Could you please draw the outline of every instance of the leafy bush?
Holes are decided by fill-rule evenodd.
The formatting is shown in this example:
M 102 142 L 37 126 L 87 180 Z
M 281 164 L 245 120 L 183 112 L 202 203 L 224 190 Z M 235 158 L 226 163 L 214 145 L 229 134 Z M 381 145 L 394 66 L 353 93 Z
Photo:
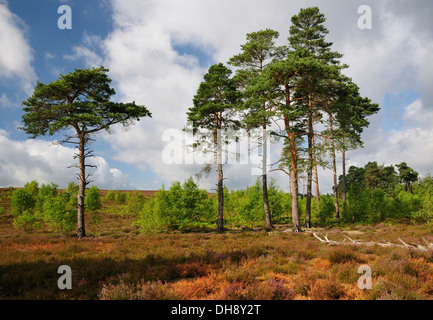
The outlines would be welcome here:
M 143 209 L 145 203 L 147 199 L 138 191 L 135 191 L 133 196 L 131 197 L 130 198 L 126 206 L 122 209 L 121 214 L 129 215 L 134 217 L 138 217 L 140 213 Z
M 92 211 L 96 211 L 102 208 L 102 204 L 99 189 L 95 186 L 91 186 L 87 191 L 85 197 L 85 207 Z
M 30 211 L 35 207 L 36 201 L 33 195 L 28 191 L 24 189 L 18 189 L 13 192 L 11 200 L 11 211 L 12 215 L 17 216 L 21 214 L 25 211 Z
M 265 215 L 264 217 L 263 196 L 261 183 L 258 179 L 253 186 L 247 187 L 243 198 L 239 202 L 239 207 L 237 208 L 237 212 L 242 222 L 247 223 L 260 221 L 264 221 Z
M 31 210 L 24 210 L 15 218 L 13 222 L 13 226 L 16 228 L 23 227 L 26 231 L 30 231 L 32 228 L 37 229 L 41 228 L 42 226 L 41 222 L 42 218 L 38 213 Z
M 76 225 L 77 219 L 76 208 L 70 204 L 70 195 L 66 193 L 62 193 L 57 196 L 53 198 L 47 198 L 43 206 L 44 211 L 43 218 L 45 223 L 49 226 L 54 229 L 54 231 L 63 236 L 72 231 Z
M 174 182 L 167 192 L 164 187 L 156 193 L 155 198 L 145 202 L 140 213 L 140 217 L 136 223 L 141 227 L 143 231 L 154 231 L 167 228 L 178 229 L 190 224 L 200 225 L 207 223 L 215 218 L 214 204 L 212 198 L 208 196 L 206 190 L 200 190 L 191 177 L 182 185 L 178 182 Z
M 332 219 L 335 214 L 335 204 L 334 197 L 331 195 L 321 195 L 320 199 L 319 208 L 318 212 L 314 215 L 319 221 L 321 223 L 325 223 Z
M 24 190 L 33 196 L 37 196 L 38 192 L 39 192 L 39 188 L 38 183 L 37 181 L 32 181 L 27 183 L 26 183 L 24 187 Z
M 115 200 L 115 192 L 112 190 L 108 190 L 105 196 L 105 200 L 111 200 L 111 201 Z
M 40 188 L 35 198 L 36 198 L 36 203 L 35 208 L 40 212 L 42 212 L 44 203 L 47 199 L 51 199 L 57 196 L 58 192 L 58 185 L 56 185 L 52 183 L 53 184 L 43 184 Z
M 85 204 L 86 208 L 92 211 L 92 220 L 91 218 L 90 225 L 92 226 L 93 230 L 93 235 L 96 236 L 96 228 L 101 222 L 101 220 L 98 213 L 98 210 L 102 208 L 102 204 L 99 190 L 96 186 L 92 186 L 87 190 L 85 198 Z
M 128 199 L 129 193 L 125 192 L 122 192 L 118 190 L 115 194 L 115 199 L 114 199 L 116 203 L 121 204 L 125 204 Z
M 363 190 L 358 183 L 353 183 L 350 187 L 347 194 L 347 198 L 343 206 L 342 216 L 345 221 L 350 223 L 354 223 L 358 222 L 365 221 L 368 215 L 369 204 L 367 191 Z

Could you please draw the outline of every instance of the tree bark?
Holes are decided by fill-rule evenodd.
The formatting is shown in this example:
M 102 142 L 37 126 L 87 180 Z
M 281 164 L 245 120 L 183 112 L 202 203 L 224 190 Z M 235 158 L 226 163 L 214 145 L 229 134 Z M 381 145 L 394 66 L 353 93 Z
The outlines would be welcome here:
M 297 152 L 295 135 L 291 131 L 290 121 L 287 115 L 285 113 L 284 118 L 284 123 L 290 146 L 291 169 L 290 172 L 291 191 L 292 205 L 292 228 L 294 232 L 302 232 L 300 224 L 299 210 L 298 201 L 298 185 L 297 162 Z M 289 86 L 286 83 L 285 88 L 285 98 L 286 106 L 289 107 L 291 102 Z
M 331 143 L 331 149 L 332 161 L 333 169 L 334 187 L 334 191 L 335 211 L 335 217 L 338 223 L 340 220 L 339 208 L 338 193 L 338 183 L 337 179 L 336 162 L 335 147 L 333 133 L 333 125 L 332 116 L 333 115 L 329 114 L 330 124 L 331 135 L 330 139 Z
M 271 213 L 269 205 L 268 195 L 267 176 L 267 142 L 266 125 L 267 124 L 263 125 L 262 146 L 263 151 L 262 152 L 262 167 L 263 165 L 262 174 L 262 181 L 263 199 L 265 216 L 266 224 L 266 228 L 273 228 L 271 216 Z
M 312 106 L 312 98 L 310 93 L 309 95 L 308 100 L 308 155 L 307 178 L 307 192 L 306 205 L 305 220 L 305 224 L 306 228 L 311 228 L 311 210 L 312 188 L 312 170 L 314 165 L 313 160 L 313 129 Z
M 217 228 L 218 232 L 224 232 L 223 215 L 224 202 L 223 185 L 223 180 L 222 157 L 222 153 L 221 134 L 220 130 L 221 129 L 217 130 L 217 163 L 218 179 L 218 183 L 217 187 L 218 191 L 218 215 Z
M 294 232 L 302 232 L 300 224 L 299 210 L 298 203 L 298 186 L 297 163 L 297 155 L 295 138 L 294 134 L 290 134 L 289 137 L 290 141 L 291 163 L 290 177 L 292 189 L 292 223 Z
M 344 135 L 342 140 L 343 144 L 342 149 L 342 168 L 343 172 L 342 179 L 342 200 L 345 201 L 346 199 L 346 192 L 347 194 L 346 185 L 346 160 L 345 151 L 346 153 L 345 146 L 344 142 L 345 144 Z
M 86 138 L 84 133 L 80 131 L 79 136 L 79 156 L 78 154 L 79 162 L 79 185 L 77 198 L 78 202 L 77 223 L 77 236 L 79 240 L 86 236 L 84 216 L 85 212 L 85 203 L 84 203 L 86 183 L 85 167 L 85 152 Z
M 315 149 L 314 136 L 313 137 L 313 150 L 314 172 L 315 187 L 316 193 L 316 197 L 317 209 L 319 212 L 320 196 L 319 187 L 318 174 L 316 158 L 316 153 Z

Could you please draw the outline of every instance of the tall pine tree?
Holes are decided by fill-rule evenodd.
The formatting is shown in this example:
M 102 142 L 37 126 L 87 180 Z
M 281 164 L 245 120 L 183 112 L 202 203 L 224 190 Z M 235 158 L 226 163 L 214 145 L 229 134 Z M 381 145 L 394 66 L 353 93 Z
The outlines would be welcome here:
M 339 59 L 343 56 L 337 52 L 331 51 L 332 42 L 325 42 L 325 36 L 329 33 L 324 24 L 326 20 L 325 16 L 321 13 L 318 7 L 310 7 L 312 8 L 301 9 L 298 15 L 293 16 L 291 20 L 290 35 L 288 39 L 290 44 L 290 49 L 297 51 L 302 51 L 324 65 L 339 65 Z M 315 74 L 306 74 L 304 81 L 309 85 L 304 85 L 302 94 L 304 98 L 303 102 L 306 106 L 308 154 L 307 179 L 306 219 L 306 228 L 312 227 L 310 220 L 311 214 L 312 182 L 312 170 L 315 165 L 314 160 L 314 122 L 316 110 L 318 107 L 315 103 L 315 92 L 316 88 L 320 88 L 320 81 Z
M 271 106 L 267 100 L 266 95 L 266 90 L 249 90 L 250 87 L 255 85 L 255 78 L 263 73 L 264 69 L 272 59 L 279 57 L 283 53 L 283 48 L 275 46 L 275 41 L 279 36 L 279 32 L 269 29 L 259 31 L 247 34 L 247 42 L 241 46 L 242 52 L 234 56 L 229 60 L 229 64 L 238 67 L 237 75 L 239 85 L 245 87 L 244 96 L 246 102 L 244 105 L 246 110 L 243 120 L 247 125 L 248 129 L 262 128 L 261 142 L 262 152 L 262 181 L 263 199 L 266 225 L 267 229 L 272 227 L 271 211 L 269 205 L 268 195 L 267 168 L 267 127 L 270 121 Z
M 240 126 L 240 122 L 234 119 L 233 115 L 240 102 L 240 94 L 231 76 L 232 71 L 226 67 L 221 63 L 209 67 L 208 73 L 204 74 L 204 81 L 201 83 L 193 100 L 194 106 L 187 111 L 188 121 L 192 121 L 194 133 L 199 129 L 204 129 L 209 131 L 213 150 L 216 160 L 218 178 L 217 183 L 218 205 L 218 217 L 217 228 L 219 232 L 224 232 L 223 213 L 224 203 L 223 186 L 222 130 L 226 130 L 230 129 L 237 130 Z M 201 141 L 197 141 L 196 147 L 201 147 Z

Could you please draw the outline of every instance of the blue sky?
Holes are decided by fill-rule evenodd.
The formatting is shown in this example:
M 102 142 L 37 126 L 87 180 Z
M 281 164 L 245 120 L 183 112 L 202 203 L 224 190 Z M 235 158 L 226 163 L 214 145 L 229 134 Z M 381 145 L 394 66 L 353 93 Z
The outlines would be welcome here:
M 330 32 L 328 39 L 334 43 L 334 49 L 344 54 L 343 61 L 350 66 L 347 73 L 361 89 L 361 94 L 380 104 L 382 110 L 370 119 L 371 125 L 363 134 L 365 148 L 349 152 L 349 165 L 361 166 L 371 160 L 388 165 L 405 161 L 423 175 L 431 171 L 433 155 L 433 132 L 430 126 L 433 115 L 433 94 L 430 89 L 433 78 L 433 27 L 430 18 L 433 13 L 433 5 L 430 0 L 378 0 L 371 4 L 374 27 L 370 30 L 360 30 L 357 25 L 359 15 L 357 9 L 365 2 L 356 0 L 272 0 L 265 2 L 257 0 L 164 0 L 152 1 L 130 0 L 34 0 L 0 0 L 0 149 L 0 186 L 22 186 L 26 181 L 37 180 L 43 183 L 54 182 L 62 186 L 76 178 L 74 170 L 65 168 L 74 162 L 72 146 L 52 146 L 50 142 L 61 137 L 48 137 L 31 140 L 19 129 L 22 113 L 21 101 L 30 96 L 37 79 L 46 84 L 56 79 L 60 73 L 68 73 L 74 69 L 103 65 L 109 68 L 117 101 L 134 101 L 147 106 L 153 115 L 153 119 L 144 119 L 126 131 L 116 126 L 111 135 L 101 134 L 93 145 L 96 157 L 92 161 L 99 165 L 92 178 L 99 188 L 124 189 L 157 189 L 163 184 L 168 185 L 175 180 L 184 180 L 201 169 L 199 165 L 168 165 L 163 163 L 161 155 L 168 144 L 161 139 L 165 131 L 171 129 L 180 131 L 185 124 L 187 109 L 192 106 L 192 99 L 204 74 L 210 65 L 217 62 L 226 62 L 232 56 L 238 53 L 247 33 L 267 28 L 271 28 L 280 32 L 279 44 L 286 44 L 291 17 L 303 7 L 318 6 L 327 18 L 326 24 Z M 226 183 L 229 188 L 239 188 L 254 183 L 255 176 L 251 174 L 251 165 L 226 166 Z M 60 30 L 56 24 L 61 15 L 56 12 L 60 5 L 69 5 L 72 11 L 72 30 Z M 320 171 L 322 189 L 326 192 L 330 190 L 332 179 L 330 169 Z M 271 175 L 283 188 L 287 188 L 288 179 L 284 174 L 275 172 Z M 211 178 L 200 182 L 202 186 L 209 189 L 215 188 Z M 279 155 L 279 145 L 271 146 L 273 158 Z

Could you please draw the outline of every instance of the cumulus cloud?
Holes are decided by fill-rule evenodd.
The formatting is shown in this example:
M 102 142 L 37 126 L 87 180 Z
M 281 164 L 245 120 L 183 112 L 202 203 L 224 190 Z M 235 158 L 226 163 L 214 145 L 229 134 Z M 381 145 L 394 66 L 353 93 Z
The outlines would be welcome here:
M 17 141 L 10 138 L 8 133 L 0 128 L 0 187 L 14 186 L 19 187 L 32 180 L 36 180 L 40 183 L 55 183 L 64 188 L 68 183 L 77 179 L 76 173 L 76 169 L 67 167 L 74 164 L 74 159 L 75 149 L 42 140 L 35 140 Z M 90 179 L 100 188 L 110 189 L 121 188 L 131 188 L 128 177 L 122 174 L 120 170 L 114 168 L 110 168 L 106 160 L 101 157 L 97 156 L 88 159 L 88 163 L 98 166 L 96 169 L 88 170 L 88 172 L 93 174 Z
M 162 160 L 163 151 L 168 142 L 162 139 L 164 132 L 170 129 L 180 130 L 185 124 L 187 109 L 192 106 L 192 99 L 210 62 L 225 62 L 232 56 L 238 53 L 247 33 L 271 27 L 280 32 L 279 44 L 286 44 L 290 23 L 290 18 L 303 7 L 318 5 L 327 18 L 326 25 L 330 32 L 328 40 L 335 42 L 333 49 L 344 54 L 343 61 L 351 66 L 346 72 L 359 85 L 362 95 L 370 97 L 375 103 L 383 104 L 385 94 L 397 94 L 411 89 L 420 95 L 420 100 L 404 110 L 405 126 L 386 133 L 383 128 L 384 110 L 370 119 L 371 125 L 364 133 L 365 149 L 349 152 L 350 159 L 349 164 L 362 165 L 369 161 L 394 163 L 396 153 L 409 163 L 415 153 L 415 147 L 429 155 L 433 154 L 425 140 L 430 137 L 431 131 L 425 124 L 427 117 L 420 118 L 421 111 L 425 116 L 433 105 L 433 96 L 430 86 L 433 81 L 433 68 L 431 56 L 433 45 L 430 28 L 432 8 L 429 0 L 422 0 L 409 5 L 404 1 L 377 1 L 371 4 L 373 16 L 373 30 L 360 30 L 357 26 L 359 6 L 366 3 L 358 0 L 322 1 L 300 1 L 272 0 L 265 2 L 256 0 L 248 1 L 170 1 L 112 0 L 114 30 L 106 38 L 89 40 L 92 36 L 84 35 L 82 44 L 75 47 L 69 58 L 85 60 L 88 65 L 102 63 L 110 69 L 110 75 L 117 92 L 117 99 L 123 101 L 135 101 L 148 107 L 153 115 L 153 119 L 145 119 L 126 131 L 118 127 L 113 130 L 113 134 L 104 138 L 111 145 L 114 159 L 133 165 L 143 171 L 155 172 L 157 178 L 148 182 L 150 187 L 154 188 L 167 181 L 182 180 L 200 170 L 200 165 L 166 165 Z M 250 175 L 251 166 L 227 166 L 227 185 L 241 187 L 251 183 L 255 179 Z M 332 172 L 321 170 L 319 178 L 325 192 L 331 191 Z M 428 168 L 428 160 L 413 159 L 415 167 Z M 287 178 L 283 174 L 272 173 L 284 185 Z M 278 157 L 280 148 L 274 147 L 274 159 Z M 213 188 L 213 181 L 205 181 L 206 185 Z M 192 48 L 189 53 L 182 52 L 182 48 Z M 203 55 L 208 58 L 204 64 Z
M 3 50 L 0 50 L 0 81 L 16 81 L 24 90 L 27 93 L 31 91 L 36 75 L 32 65 L 33 57 L 33 52 L 26 36 L 26 27 L 23 21 L 9 10 L 6 0 L 0 0 L 0 46 Z
M 349 165 L 363 166 L 370 161 L 376 161 L 380 164 L 390 165 L 394 165 L 405 162 L 424 176 L 431 171 L 431 155 L 433 155 L 433 130 L 430 125 L 433 120 L 433 111 L 425 106 L 422 100 L 419 98 L 404 108 L 403 120 L 404 124 L 401 128 L 387 131 L 380 129 L 376 129 L 374 139 L 366 141 L 364 149 L 351 151 Z

